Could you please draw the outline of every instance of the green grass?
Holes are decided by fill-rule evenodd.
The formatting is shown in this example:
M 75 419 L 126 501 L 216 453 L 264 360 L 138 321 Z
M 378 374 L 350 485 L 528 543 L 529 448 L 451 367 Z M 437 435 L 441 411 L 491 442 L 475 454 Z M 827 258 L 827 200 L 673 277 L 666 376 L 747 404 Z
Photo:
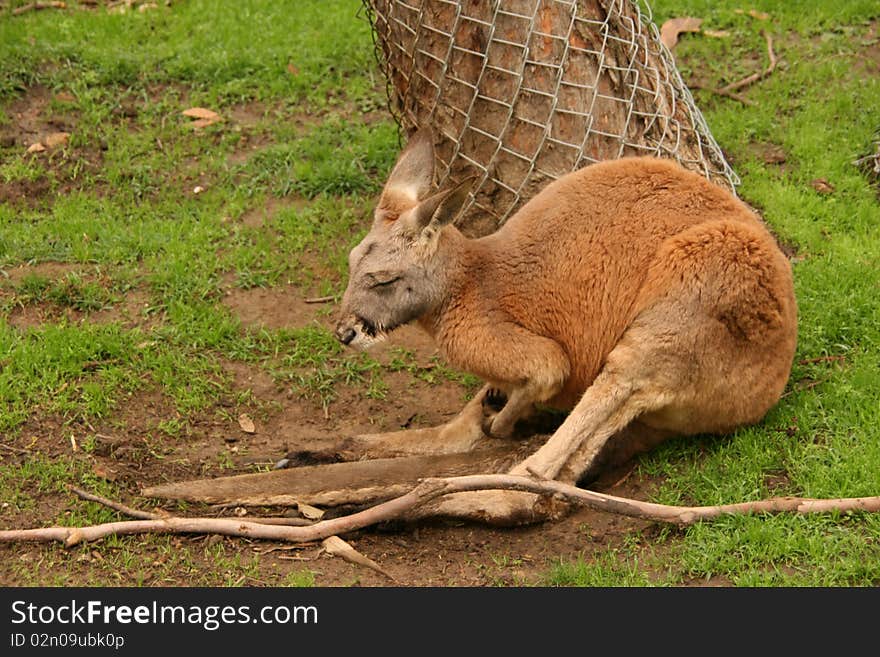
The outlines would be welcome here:
M 311 199 L 326 194 L 340 195 L 377 191 L 377 172 L 389 169 L 399 152 L 396 127 L 388 123 L 381 123 L 375 126 L 359 126 L 337 116 L 317 125 L 304 137 L 265 149 L 253 158 L 250 166 L 245 169 L 246 185 L 250 190 L 270 191 L 278 197 L 296 193 Z
M 642 569 L 638 557 L 631 555 L 621 555 L 615 549 L 604 553 L 599 557 L 588 560 L 580 559 L 576 561 L 561 561 L 550 570 L 541 584 L 547 586 L 575 586 L 588 587 L 592 586 L 611 587 L 645 587 L 658 585 Z
M 399 149 L 397 128 L 384 112 L 384 81 L 375 64 L 369 30 L 356 0 L 298 0 L 295 12 L 283 3 L 243 0 L 233 13 L 209 0 L 188 0 L 142 13 L 68 10 L 0 16 L 0 131 L 14 132 L 21 104 L 38 102 L 44 127 L 56 119 L 72 133 L 65 148 L 27 156 L 20 142 L 0 145 L 0 185 L 22 193 L 0 204 L 0 435 L 21 449 L 47 417 L 54 423 L 39 450 L 23 456 L 0 450 L 0 520 L 37 513 L 47 523 L 97 522 L 117 516 L 95 504 L 70 502 L 68 483 L 121 497 L 133 488 L 106 482 L 91 469 L 98 433 L 87 427 L 103 421 L 126 431 L 122 412 L 142 394 L 156 393 L 169 409 L 137 444 L 144 457 L 171 466 L 173 447 L 190 440 L 192 421 L 235 418 L 239 405 L 260 412 L 260 401 L 234 386 L 222 363 L 244 364 L 325 412 L 344 390 L 388 404 L 390 377 L 405 375 L 421 386 L 451 381 L 472 392 L 478 381 L 435 360 L 425 367 L 403 349 L 384 362 L 342 350 L 327 330 L 316 325 L 275 329 L 245 326 L 224 303 L 226 292 L 293 287 L 303 296 L 341 294 L 348 250 L 368 229 L 374 198 Z M 729 36 L 683 35 L 674 56 L 684 78 L 704 88 L 694 92 L 712 130 L 743 180 L 738 194 L 760 210 L 775 232 L 798 252 L 794 267 L 799 309 L 799 347 L 787 395 L 762 423 L 722 439 L 674 440 L 639 461 L 638 472 L 659 482 L 654 499 L 674 504 L 717 504 L 780 495 L 835 497 L 880 494 L 880 211 L 877 189 L 851 163 L 873 146 L 880 96 L 875 50 L 880 9 L 874 0 L 842 3 L 710 0 L 653 0 L 655 20 L 692 14 Z M 745 586 L 876 585 L 880 582 L 880 522 L 875 515 L 729 518 L 681 530 L 662 529 L 575 559 L 558 558 L 535 581 L 544 585 L 625 586 L 677 585 L 713 581 Z M 60 584 L 71 567 L 89 584 L 315 585 L 315 575 L 305 568 L 272 572 L 231 543 L 199 544 L 172 537 L 121 538 L 67 552 L 47 546 L 4 570 L 14 583 Z M 781 63 L 771 75 L 743 91 L 749 105 L 708 92 L 766 67 L 764 31 L 771 34 Z M 180 111 L 193 106 L 210 107 L 225 120 L 195 131 Z M 217 448 L 211 458 L 216 471 L 232 467 L 231 449 Z M 761 155 L 771 145 L 785 152 L 784 164 L 767 163 Z M 119 315 L 134 294 L 141 301 L 131 317 Z M 45 274 L 42 263 L 65 263 L 62 274 Z M 834 192 L 821 195 L 810 183 L 826 179 Z M 736 10 L 752 8 L 771 15 L 763 21 Z M 507 557 L 498 557 L 495 570 L 513 568 Z M 21 323 L 35 309 L 43 313 L 38 322 Z M 68 451 L 70 435 L 79 440 L 79 452 Z M 34 271 L 13 277 L 22 265 Z

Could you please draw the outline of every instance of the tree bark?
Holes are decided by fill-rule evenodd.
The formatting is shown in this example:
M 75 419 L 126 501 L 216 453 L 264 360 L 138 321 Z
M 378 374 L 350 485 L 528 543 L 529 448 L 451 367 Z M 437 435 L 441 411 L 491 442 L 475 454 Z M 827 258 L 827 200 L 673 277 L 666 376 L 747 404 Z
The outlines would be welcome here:
M 479 176 L 472 202 L 466 208 L 462 228 L 471 235 L 488 234 L 550 181 L 589 163 L 631 155 L 669 156 L 731 190 L 735 176 L 720 151 L 652 23 L 643 19 L 636 1 L 578 0 L 573 5 L 543 0 L 463 1 L 364 0 L 374 28 L 378 57 L 388 79 L 390 108 L 406 132 L 428 125 L 434 128 L 437 183 L 458 182 L 475 173 Z

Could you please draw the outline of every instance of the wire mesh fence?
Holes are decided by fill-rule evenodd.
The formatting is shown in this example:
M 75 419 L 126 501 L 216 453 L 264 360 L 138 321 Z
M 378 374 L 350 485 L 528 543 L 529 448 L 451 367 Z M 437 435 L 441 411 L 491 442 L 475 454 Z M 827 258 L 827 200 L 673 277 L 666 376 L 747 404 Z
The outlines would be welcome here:
M 631 155 L 670 157 L 731 190 L 740 182 L 719 148 L 659 35 L 647 5 L 637 0 L 362 0 L 373 30 L 378 58 L 388 81 L 389 107 L 406 132 L 428 124 L 435 129 L 436 181 L 440 186 L 476 174 L 478 178 L 465 210 L 465 225 L 470 233 L 485 233 L 495 229 L 548 182 L 589 163 Z

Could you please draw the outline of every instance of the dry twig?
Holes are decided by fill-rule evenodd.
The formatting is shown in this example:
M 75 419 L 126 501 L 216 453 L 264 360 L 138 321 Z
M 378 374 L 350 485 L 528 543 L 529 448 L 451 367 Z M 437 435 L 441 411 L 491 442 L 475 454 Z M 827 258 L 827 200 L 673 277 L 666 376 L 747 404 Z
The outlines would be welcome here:
M 787 391 L 780 396 L 780 399 L 788 397 L 796 393 L 812 389 L 828 381 L 830 377 L 823 377 L 825 378 L 810 381 L 800 386 Z
M 337 556 L 350 563 L 367 567 L 383 575 L 393 582 L 397 580 L 387 571 L 374 561 L 362 554 L 347 542 L 337 536 L 331 536 L 323 540 L 323 546 L 326 553 L 332 556 Z
M 171 516 L 134 509 L 123 504 L 83 490 L 72 486 L 68 486 L 69 490 L 83 499 L 101 504 L 133 518 L 144 520 L 160 520 L 170 518 Z M 310 526 L 314 522 L 305 518 L 271 517 L 257 517 L 249 519 L 253 522 L 269 525 L 294 526 Z
M 773 48 L 773 40 L 771 35 L 767 32 L 763 32 L 766 42 L 769 62 L 767 68 L 762 71 L 752 74 L 740 80 L 719 88 L 704 87 L 696 84 L 690 85 L 692 89 L 703 89 L 712 93 L 730 98 L 750 107 L 755 104 L 741 95 L 734 92 L 747 87 L 769 76 L 775 69 L 778 63 L 778 59 Z
M 711 87 L 707 87 L 699 84 L 691 84 L 688 86 L 692 89 L 702 89 L 718 95 L 730 98 L 739 102 L 744 105 L 753 106 L 756 104 L 742 95 L 720 89 Z
M 308 298 L 304 299 L 304 303 L 309 304 L 319 304 L 331 302 L 336 298 L 332 295 L 327 296 L 317 297 Z
M 728 93 L 734 92 L 749 86 L 769 76 L 776 68 L 778 60 L 773 49 L 773 43 L 772 36 L 767 32 L 763 32 L 766 41 L 769 63 L 767 67 L 764 71 L 752 74 L 736 82 L 727 85 L 719 90 L 719 92 Z
M 83 490 L 73 486 L 68 486 L 69 490 L 84 500 L 95 502 L 124 514 L 130 517 L 141 519 L 158 519 L 162 517 L 158 514 L 140 510 L 127 506 L 123 504 Z
M 817 513 L 858 511 L 880 512 L 880 496 L 855 498 L 815 499 L 786 497 L 734 504 L 699 507 L 670 506 L 607 495 L 551 480 L 539 480 L 523 476 L 486 474 L 427 479 L 406 494 L 356 513 L 300 527 L 269 525 L 257 521 L 223 518 L 190 518 L 174 517 L 158 519 L 114 522 L 84 527 L 56 527 L 0 531 L 0 542 L 25 541 L 62 541 L 67 547 L 113 535 L 151 533 L 198 534 L 208 533 L 296 543 L 319 540 L 353 531 L 382 522 L 409 517 L 413 510 L 439 497 L 454 493 L 493 490 L 510 490 L 560 498 L 569 503 L 619 515 L 685 526 L 724 515 L 766 513 Z

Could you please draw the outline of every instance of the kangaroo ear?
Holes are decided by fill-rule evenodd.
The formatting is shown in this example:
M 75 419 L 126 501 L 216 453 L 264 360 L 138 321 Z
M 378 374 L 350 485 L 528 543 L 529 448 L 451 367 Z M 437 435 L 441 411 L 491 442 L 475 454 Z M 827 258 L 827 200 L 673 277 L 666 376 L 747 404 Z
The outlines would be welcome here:
M 395 205 L 394 201 L 406 200 L 414 203 L 428 195 L 430 191 L 433 179 L 434 164 L 433 141 L 432 131 L 428 128 L 422 128 L 412 135 L 394 167 L 384 187 L 379 204 L 384 206 Z M 405 199 L 398 199 L 401 195 Z
M 437 193 L 420 203 L 411 214 L 414 232 L 418 233 L 421 240 L 428 241 L 434 237 L 444 226 L 452 222 L 458 214 L 467 198 L 475 178 L 471 176 L 452 188 Z

